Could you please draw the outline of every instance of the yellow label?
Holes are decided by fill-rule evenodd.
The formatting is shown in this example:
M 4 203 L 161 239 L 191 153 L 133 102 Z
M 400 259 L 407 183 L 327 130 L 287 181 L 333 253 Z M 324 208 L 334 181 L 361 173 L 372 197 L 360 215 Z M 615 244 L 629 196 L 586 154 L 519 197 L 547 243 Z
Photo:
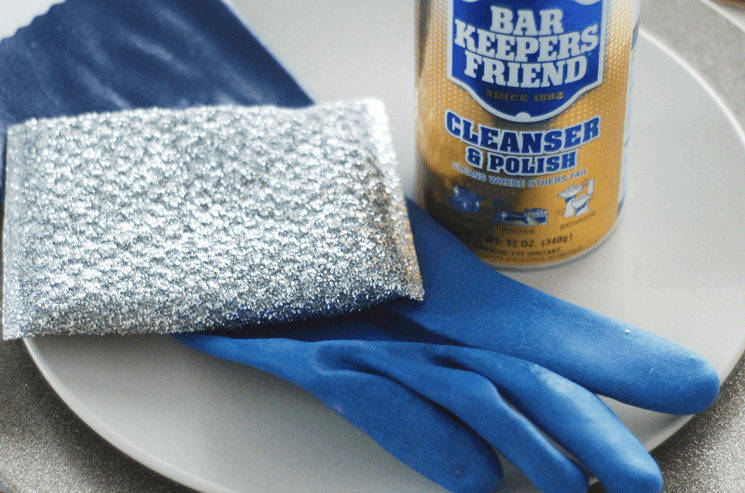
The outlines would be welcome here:
M 429 212 L 487 262 L 508 266 L 537 266 L 558 262 L 582 253 L 602 240 L 613 228 L 624 202 L 623 168 L 626 157 L 629 81 L 637 29 L 638 4 L 630 0 L 420 0 L 417 77 L 418 104 L 417 141 L 420 199 Z

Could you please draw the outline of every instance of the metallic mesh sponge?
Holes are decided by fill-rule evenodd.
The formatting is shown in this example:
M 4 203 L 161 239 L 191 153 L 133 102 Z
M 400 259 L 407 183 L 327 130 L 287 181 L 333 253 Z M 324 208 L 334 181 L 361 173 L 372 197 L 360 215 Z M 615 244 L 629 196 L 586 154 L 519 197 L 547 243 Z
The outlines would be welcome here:
M 369 100 L 292 110 L 269 107 L 204 107 L 178 111 L 154 109 L 31 121 L 10 128 L 7 146 L 7 184 L 3 246 L 3 326 L 5 339 L 52 334 L 127 334 L 186 332 L 333 315 L 367 307 L 398 296 L 421 299 L 423 291 L 383 104 Z

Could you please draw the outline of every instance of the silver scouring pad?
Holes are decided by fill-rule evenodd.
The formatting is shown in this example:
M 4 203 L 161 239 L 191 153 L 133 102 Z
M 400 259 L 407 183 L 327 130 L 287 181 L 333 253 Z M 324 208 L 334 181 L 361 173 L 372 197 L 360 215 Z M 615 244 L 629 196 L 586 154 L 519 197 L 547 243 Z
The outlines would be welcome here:
M 11 127 L 8 133 L 5 217 L 3 243 L 3 334 L 5 339 L 52 334 L 131 334 L 187 332 L 335 315 L 364 308 L 395 297 L 422 298 L 423 291 L 383 104 L 368 100 L 291 110 L 272 107 L 205 107 L 182 110 L 150 109 L 31 121 Z

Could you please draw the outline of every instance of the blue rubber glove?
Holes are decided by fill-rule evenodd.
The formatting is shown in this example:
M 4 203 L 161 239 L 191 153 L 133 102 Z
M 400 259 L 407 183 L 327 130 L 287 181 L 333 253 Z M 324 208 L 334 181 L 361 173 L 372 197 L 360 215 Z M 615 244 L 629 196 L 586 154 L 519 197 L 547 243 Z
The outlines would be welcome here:
M 426 295 L 423 302 L 394 301 L 386 306 L 387 310 L 425 329 L 427 337 L 444 339 L 452 343 L 487 349 L 528 360 L 548 368 L 593 391 L 632 405 L 664 413 L 685 415 L 703 411 L 715 400 L 719 389 L 719 379 L 710 364 L 690 351 L 663 338 L 551 296 L 517 282 L 499 273 L 485 264 L 463 244 L 434 221 L 419 207 L 409 202 L 409 215 Z
M 427 295 L 423 303 L 399 301 L 353 317 L 253 330 L 248 334 L 191 334 L 178 337 L 196 350 L 267 371 L 305 388 L 380 443 L 403 462 L 453 490 L 477 491 L 437 475 L 443 471 L 430 460 L 441 458 L 426 437 L 413 452 L 407 448 L 411 432 L 424 436 L 432 424 L 426 416 L 402 426 L 395 416 L 413 413 L 420 397 L 446 409 L 522 470 L 542 491 L 585 491 L 588 482 L 582 470 L 544 437 L 544 431 L 600 480 L 607 492 L 652 492 L 661 490 L 662 479 L 656 464 L 644 448 L 593 392 L 651 409 L 682 414 L 697 413 L 710 405 L 718 394 L 719 380 L 713 368 L 699 356 L 663 338 L 565 302 L 515 282 L 491 269 L 418 207 L 409 202 L 409 214 Z M 406 436 L 395 435 L 401 429 Z
M 493 476 L 470 478 L 474 465 L 453 452 L 461 447 L 457 434 L 449 437 L 448 450 L 438 448 L 448 441 L 447 435 L 432 440 L 431 431 L 442 432 L 460 422 L 521 469 L 541 490 L 551 492 L 585 492 L 588 478 L 576 463 L 565 456 L 542 434 L 541 429 L 573 454 L 586 467 L 600 478 L 607 491 L 659 492 L 662 482 L 657 466 L 644 448 L 597 396 L 578 385 L 536 364 L 490 351 L 466 347 L 401 340 L 401 329 L 406 335 L 406 323 L 384 315 L 366 313 L 360 316 L 276 328 L 265 336 L 186 334 L 177 337 L 199 351 L 267 371 L 306 389 L 381 444 L 402 461 L 453 491 L 491 491 L 496 485 Z M 486 446 L 484 456 L 500 479 L 499 466 Z M 453 414 L 439 415 L 438 407 Z
M 7 126 L 33 118 L 71 116 L 83 113 L 152 107 L 179 108 L 202 105 L 231 104 L 247 105 L 270 104 L 288 107 L 309 106 L 313 102 L 279 64 L 220 0 L 68 0 L 51 8 L 48 12 L 0 43 L 0 150 L 0 204 L 4 196 L 5 141 Z
M 0 45 L 0 126 L 30 118 L 148 106 L 180 107 L 192 105 L 237 102 L 243 104 L 270 103 L 297 106 L 311 102 L 224 6 L 213 0 L 112 1 L 108 0 L 69 0 Z M 452 490 L 488 491 L 499 481 L 495 457 L 475 431 L 504 448 L 518 443 L 490 431 L 498 425 L 509 428 L 509 417 L 495 421 L 499 413 L 490 411 L 487 417 L 477 415 L 467 403 L 447 395 L 419 394 L 415 389 L 429 378 L 397 381 L 393 372 L 388 378 L 377 378 L 379 394 L 363 392 L 367 385 L 349 386 L 349 381 L 333 380 L 315 384 L 320 396 L 322 387 L 341 396 L 360 416 L 370 415 L 369 421 L 350 417 L 406 462 Z M 423 375 L 442 375 L 442 357 L 431 366 L 432 354 L 454 353 L 444 361 L 471 362 L 454 378 L 438 377 L 461 386 L 461 379 L 475 383 L 473 388 L 495 388 L 482 382 L 492 379 L 503 393 L 508 391 L 495 369 L 510 359 L 498 353 L 492 358 L 480 357 L 481 349 L 453 348 L 451 343 L 489 347 L 511 340 L 508 323 L 491 328 L 493 335 L 475 330 L 486 321 L 465 310 L 454 310 L 453 324 L 431 322 L 439 318 L 440 307 L 429 299 L 420 307 L 397 303 L 388 308 L 398 319 L 383 311 L 379 313 L 396 336 L 395 341 L 357 339 L 351 349 L 376 343 L 361 353 L 381 357 L 394 366 L 420 360 Z M 539 454 L 532 467 L 529 453 L 523 467 L 549 483 L 544 488 L 563 492 L 584 486 L 575 469 L 559 458 L 556 466 Z M 686 390 L 696 388 L 695 379 L 682 372 L 683 381 L 676 392 L 663 391 L 671 382 L 655 381 L 629 397 L 664 409 L 665 392 L 673 397 L 672 402 L 685 401 Z M 276 372 L 292 380 L 294 372 L 307 366 L 310 348 L 335 345 L 333 337 L 326 342 L 297 341 Z M 553 361 L 542 362 L 548 367 L 587 377 L 587 368 L 575 365 L 585 353 L 603 354 L 602 347 L 590 350 L 569 340 L 569 364 L 559 353 Z M 654 488 L 659 478 L 648 470 L 650 462 L 638 445 L 628 445 L 623 438 L 618 442 L 640 465 L 639 474 L 647 488 Z M 542 354 L 539 343 L 531 349 L 506 346 L 500 353 L 527 357 Z M 617 378 L 591 378 L 586 383 L 594 390 L 603 390 L 603 383 L 619 383 Z M 543 409 L 513 389 L 510 399 L 517 404 L 524 398 L 525 409 Z M 581 428 L 592 432 L 594 423 L 613 423 L 613 418 L 601 412 L 599 420 L 591 419 Z M 540 323 L 531 328 L 523 326 L 517 339 L 527 343 Z M 714 387 L 710 372 L 700 372 L 694 368 L 707 389 Z M 358 403 L 380 402 L 377 415 Z M 540 424 L 551 416 L 540 412 L 533 420 L 550 430 L 550 424 Z M 629 389 L 620 384 L 605 391 L 621 395 Z M 508 379 L 513 386 L 531 381 L 527 372 L 522 379 Z M 713 393 L 696 392 L 704 396 L 692 404 L 700 407 Z M 486 282 L 494 282 L 492 271 L 481 266 Z M 499 409 L 499 404 L 486 399 L 482 409 Z M 519 307 L 504 321 L 519 320 Z M 678 359 L 695 358 L 677 349 Z M 580 433 L 562 425 L 557 432 Z M 429 344 L 407 344 L 406 339 L 425 341 Z M 453 409 L 438 405 L 444 398 Z M 629 354 L 624 360 L 633 363 L 635 354 Z M 604 432 L 600 435 L 616 436 L 616 432 Z M 348 351 L 339 345 L 338 355 Z M 464 418 L 453 419 L 451 411 Z M 580 402 L 574 395 L 569 404 Z M 412 416 L 395 419 L 406 412 Z M 397 396 L 381 401 L 380 396 Z

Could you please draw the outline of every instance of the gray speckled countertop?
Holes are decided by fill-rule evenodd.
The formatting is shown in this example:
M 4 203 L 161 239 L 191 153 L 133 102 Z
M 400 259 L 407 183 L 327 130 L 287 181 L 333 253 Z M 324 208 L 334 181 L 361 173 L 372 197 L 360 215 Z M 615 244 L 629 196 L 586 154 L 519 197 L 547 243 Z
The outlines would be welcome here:
M 66 407 L 43 379 L 20 341 L 0 342 L 0 489 L 6 488 L 13 492 L 168 492 L 189 491 L 142 466 L 115 449 L 92 431 Z M 718 402 L 708 411 L 696 417 L 671 439 L 654 452 L 665 475 L 667 492 L 697 492 L 738 493 L 745 490 L 745 359 L 743 358 L 724 384 Z M 745 127 L 745 34 L 735 23 L 745 26 L 745 11 L 723 8 L 717 13 L 708 5 L 692 0 L 646 0 L 643 12 L 645 28 L 677 51 L 701 73 L 709 74 L 707 80 L 720 94 L 741 124 Z M 706 34 L 702 36 L 688 36 L 693 31 Z

